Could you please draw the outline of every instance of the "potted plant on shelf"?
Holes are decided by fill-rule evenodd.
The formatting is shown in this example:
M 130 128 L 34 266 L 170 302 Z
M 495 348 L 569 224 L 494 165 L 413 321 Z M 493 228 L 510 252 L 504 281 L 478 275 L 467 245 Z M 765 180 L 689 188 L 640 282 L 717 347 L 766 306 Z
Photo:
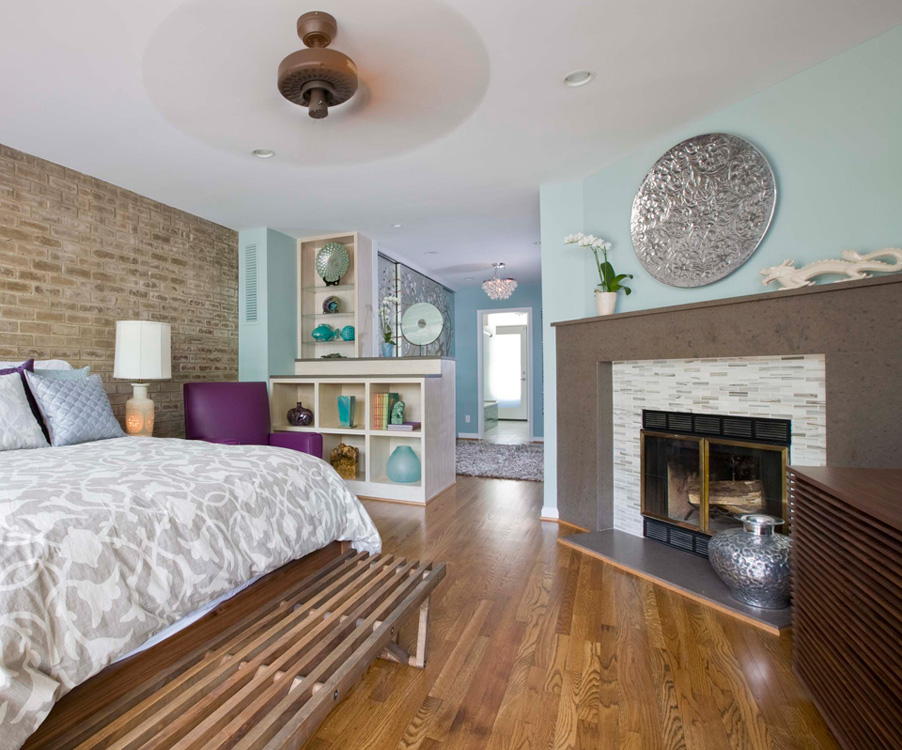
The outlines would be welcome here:
M 382 357 L 394 357 L 396 345 L 394 323 L 396 319 L 396 310 L 400 299 L 396 296 L 386 296 L 382 301 L 380 308 L 381 335 L 382 335 L 381 351 Z
M 596 308 L 599 316 L 612 314 L 615 310 L 618 292 L 622 289 L 628 296 L 631 292 L 631 288 L 623 285 L 622 281 L 627 278 L 632 279 L 633 274 L 616 274 L 608 258 L 608 251 L 611 247 L 611 243 L 591 235 L 576 233 L 563 238 L 566 244 L 574 244 L 580 247 L 592 250 L 595 259 L 600 281 L 595 290 Z

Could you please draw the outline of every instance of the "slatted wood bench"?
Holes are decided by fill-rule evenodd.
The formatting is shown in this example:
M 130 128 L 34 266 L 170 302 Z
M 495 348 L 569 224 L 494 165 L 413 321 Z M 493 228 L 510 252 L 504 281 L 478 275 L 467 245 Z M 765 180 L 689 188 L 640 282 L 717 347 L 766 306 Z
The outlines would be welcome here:
M 348 552 L 303 580 L 282 595 L 217 635 L 202 651 L 188 655 L 156 679 L 138 687 L 70 729 L 65 738 L 47 745 L 55 750 L 150 749 L 211 750 L 230 747 L 239 750 L 297 749 L 308 739 L 377 657 L 424 668 L 430 595 L 445 575 L 445 565 Z M 401 629 L 416 613 L 419 617 L 414 653 L 408 653 L 397 641 Z

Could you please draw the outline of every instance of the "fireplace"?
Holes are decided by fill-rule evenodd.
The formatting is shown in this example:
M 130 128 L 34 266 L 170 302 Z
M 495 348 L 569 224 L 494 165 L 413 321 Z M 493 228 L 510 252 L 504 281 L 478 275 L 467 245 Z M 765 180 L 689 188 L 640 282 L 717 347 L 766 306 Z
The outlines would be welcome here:
M 644 536 L 707 557 L 707 540 L 717 532 L 742 526 L 738 516 L 748 513 L 762 513 L 787 519 L 786 473 L 791 436 L 791 420 L 643 410 L 640 437 L 641 465 L 641 508 Z

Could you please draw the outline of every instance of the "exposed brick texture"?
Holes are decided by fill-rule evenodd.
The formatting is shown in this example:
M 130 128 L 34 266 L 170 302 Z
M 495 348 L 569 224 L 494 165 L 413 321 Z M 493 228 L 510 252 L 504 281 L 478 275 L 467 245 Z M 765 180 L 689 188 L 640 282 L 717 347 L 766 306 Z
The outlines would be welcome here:
M 112 381 L 116 319 L 142 319 L 164 321 L 172 324 L 173 380 L 151 384 L 151 396 L 156 403 L 156 436 L 183 436 L 182 384 L 187 381 L 238 379 L 238 236 L 234 231 L 154 201 L 108 183 L 0 144 L 0 360 L 22 360 L 30 357 L 66 359 L 76 367 L 88 365 L 103 378 L 118 418 L 122 419 L 131 388 L 128 382 Z

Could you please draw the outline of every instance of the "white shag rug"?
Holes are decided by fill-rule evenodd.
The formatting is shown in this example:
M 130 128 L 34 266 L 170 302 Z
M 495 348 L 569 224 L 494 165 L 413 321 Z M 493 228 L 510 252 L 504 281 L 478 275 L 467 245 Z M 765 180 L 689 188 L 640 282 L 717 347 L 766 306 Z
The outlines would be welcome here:
M 512 445 L 491 443 L 477 440 L 458 440 L 456 461 L 457 475 L 533 481 L 543 481 L 543 444 L 537 443 Z

